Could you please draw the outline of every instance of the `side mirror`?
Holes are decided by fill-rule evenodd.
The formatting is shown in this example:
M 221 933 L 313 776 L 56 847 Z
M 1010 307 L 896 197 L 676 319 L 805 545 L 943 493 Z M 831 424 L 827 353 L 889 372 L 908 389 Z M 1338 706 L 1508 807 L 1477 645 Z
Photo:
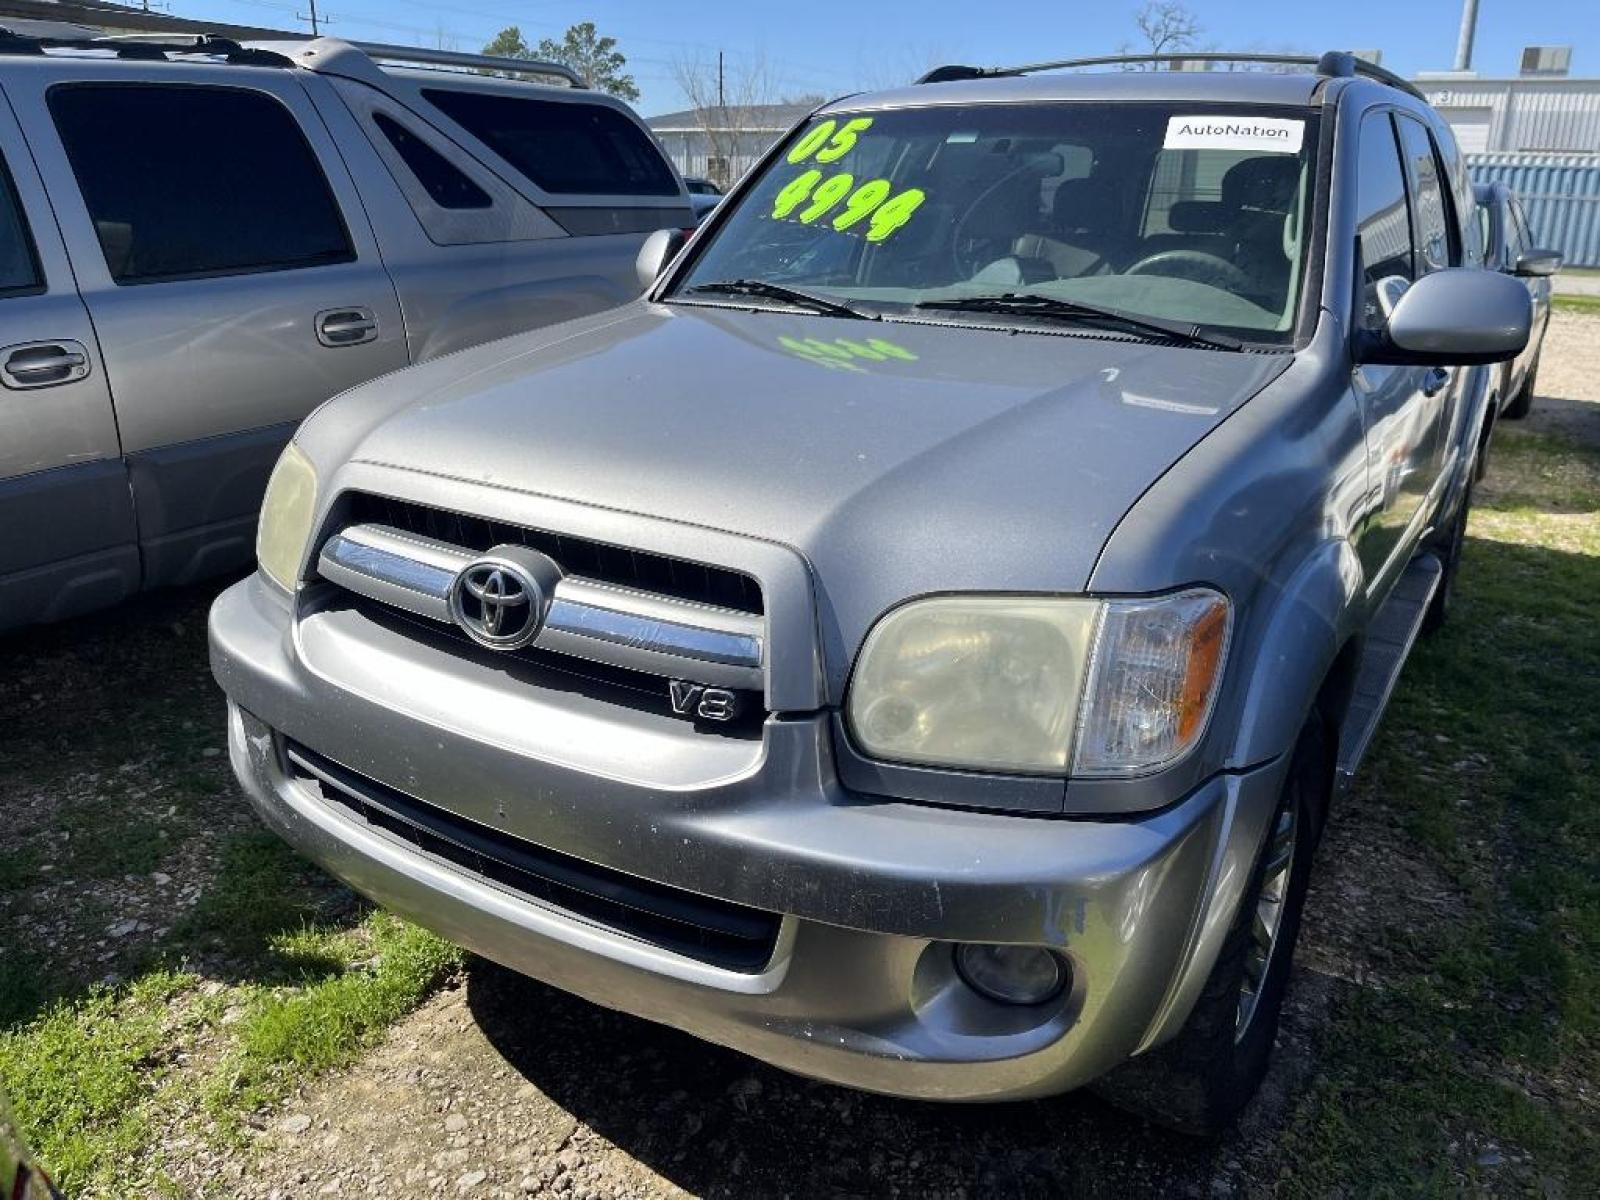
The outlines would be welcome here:
M 1433 272 L 1414 282 L 1395 300 L 1383 332 L 1366 336 L 1356 355 L 1364 363 L 1407 365 L 1466 365 L 1499 362 L 1512 358 L 1525 348 L 1530 335 L 1532 308 L 1528 290 L 1512 276 L 1484 269 L 1454 268 Z
M 1563 255 L 1556 251 L 1545 249 L 1533 249 L 1518 256 L 1512 273 L 1520 277 L 1547 277 L 1555 275 L 1562 265 Z
M 645 240 L 638 253 L 636 260 L 636 275 L 642 290 L 649 290 L 687 241 L 687 232 L 681 229 L 664 228 L 653 231 Z

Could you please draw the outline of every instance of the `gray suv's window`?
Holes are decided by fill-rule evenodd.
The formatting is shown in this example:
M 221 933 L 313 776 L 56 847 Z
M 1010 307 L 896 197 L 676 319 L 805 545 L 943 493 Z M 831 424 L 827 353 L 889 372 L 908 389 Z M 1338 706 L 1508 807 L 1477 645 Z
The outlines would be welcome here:
M 371 118 L 436 205 L 453 210 L 482 209 L 492 207 L 492 199 L 487 193 L 431 146 L 386 114 L 376 112 Z
M 8 169 L 0 159 L 0 297 L 34 292 L 40 289 L 42 281 L 30 233 Z
M 1089 306 L 1232 332 L 1256 343 L 1290 342 L 1306 267 L 1320 117 L 1314 109 L 1172 102 L 935 105 L 864 113 L 827 113 L 797 130 L 706 245 L 673 296 L 686 296 L 697 286 L 743 280 L 786 285 L 889 317 L 914 309 L 918 318 L 1035 324 L 1039 318 L 995 309 L 1012 294 Z
M 546 193 L 561 194 L 636 196 L 678 196 L 679 187 L 671 168 L 648 136 L 623 114 L 607 106 L 571 101 L 540 100 L 472 91 L 424 89 L 424 98 L 492 149 Z
M 1413 200 L 1416 215 L 1420 273 L 1424 274 L 1456 264 L 1459 254 L 1438 159 L 1431 135 L 1421 123 L 1409 117 L 1399 116 L 1398 122 L 1406 155 L 1410 161 L 1415 189 Z
M 1369 113 L 1361 120 L 1358 171 L 1357 239 L 1362 271 L 1361 322 L 1366 329 L 1377 330 L 1385 325 L 1390 304 L 1413 278 L 1413 250 L 1404 174 L 1390 115 L 1386 112 Z
M 52 88 L 48 103 L 115 282 L 140 283 L 305 267 L 352 260 L 354 252 L 331 189 L 294 118 L 280 102 L 264 93 L 234 88 L 191 86 L 72 84 Z

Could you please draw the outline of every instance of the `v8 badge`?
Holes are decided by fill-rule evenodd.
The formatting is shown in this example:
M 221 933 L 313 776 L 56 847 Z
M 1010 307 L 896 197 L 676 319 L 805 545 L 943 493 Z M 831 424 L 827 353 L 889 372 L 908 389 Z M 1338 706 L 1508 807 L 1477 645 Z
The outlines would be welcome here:
M 740 699 L 737 693 L 728 689 L 708 686 L 681 679 L 674 679 L 669 681 L 669 694 L 672 711 L 675 715 L 686 718 L 722 722 L 733 720 L 740 711 Z

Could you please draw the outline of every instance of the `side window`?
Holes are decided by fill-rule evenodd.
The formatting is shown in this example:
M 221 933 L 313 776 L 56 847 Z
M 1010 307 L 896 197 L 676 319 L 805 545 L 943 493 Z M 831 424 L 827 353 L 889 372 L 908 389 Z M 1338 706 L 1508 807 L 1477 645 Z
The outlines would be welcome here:
M 292 114 L 278 101 L 265 93 L 236 88 L 202 86 L 66 84 L 51 89 L 47 100 L 114 281 L 127 284 L 297 268 L 352 260 L 353 248 L 330 187 Z
M 492 199 L 487 193 L 431 146 L 398 122 L 383 113 L 373 113 L 373 121 L 435 204 L 443 208 L 457 210 L 484 209 L 492 206 Z
M 1416 219 L 1420 273 L 1424 274 L 1456 264 L 1459 260 L 1459 250 L 1454 237 L 1441 169 L 1431 136 L 1422 124 L 1408 117 L 1397 118 L 1405 154 L 1409 161 L 1414 189 L 1413 204 Z
M 39 291 L 42 286 L 42 277 L 27 222 L 8 169 L 0 159 L 0 298 Z
M 1376 330 L 1384 326 L 1391 303 L 1413 278 L 1413 248 L 1406 199 L 1405 178 L 1389 114 L 1381 112 L 1365 115 L 1360 128 L 1357 191 L 1357 248 L 1361 261 L 1360 321 L 1364 329 Z
M 422 93 L 429 102 L 493 150 L 546 193 L 561 194 L 648 196 L 677 196 L 680 188 L 669 164 L 644 130 L 617 109 L 593 103 L 531 99 L 486 92 L 429 88 Z

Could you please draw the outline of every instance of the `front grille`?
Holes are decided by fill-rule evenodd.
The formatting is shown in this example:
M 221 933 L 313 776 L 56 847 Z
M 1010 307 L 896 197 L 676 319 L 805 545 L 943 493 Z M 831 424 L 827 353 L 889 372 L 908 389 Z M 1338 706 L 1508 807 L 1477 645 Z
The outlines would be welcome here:
M 385 525 L 480 552 L 502 544 L 520 544 L 534 548 L 554 559 L 566 573 L 679 599 L 759 615 L 763 613 L 762 593 L 756 580 L 741 572 L 547 531 L 532 529 L 367 493 L 354 493 L 345 498 L 347 507 L 341 525 L 368 523 Z
M 755 974 L 771 960 L 780 926 L 778 915 L 645 880 L 531 843 L 445 811 L 345 767 L 297 743 L 288 741 L 284 747 L 295 779 L 372 826 L 404 840 L 421 851 L 521 895 L 685 957 L 730 970 Z

